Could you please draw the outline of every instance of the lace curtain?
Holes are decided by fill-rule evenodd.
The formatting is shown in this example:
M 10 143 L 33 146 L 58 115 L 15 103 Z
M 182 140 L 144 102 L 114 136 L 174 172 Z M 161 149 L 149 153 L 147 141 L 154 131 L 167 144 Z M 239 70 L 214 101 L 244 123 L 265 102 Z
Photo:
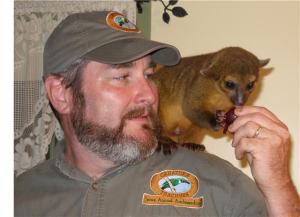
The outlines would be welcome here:
M 122 1 L 120 0 L 100 1 L 26 1 L 14 1 L 14 133 L 14 165 L 15 175 L 19 175 L 44 160 L 49 152 L 49 145 L 63 138 L 63 133 L 59 124 L 51 110 L 49 103 L 45 95 L 42 79 L 43 59 L 43 51 L 44 45 L 49 35 L 61 20 L 71 13 L 88 11 L 103 10 L 113 10 L 125 13 L 131 21 L 135 22 L 136 18 L 136 9 L 134 1 Z

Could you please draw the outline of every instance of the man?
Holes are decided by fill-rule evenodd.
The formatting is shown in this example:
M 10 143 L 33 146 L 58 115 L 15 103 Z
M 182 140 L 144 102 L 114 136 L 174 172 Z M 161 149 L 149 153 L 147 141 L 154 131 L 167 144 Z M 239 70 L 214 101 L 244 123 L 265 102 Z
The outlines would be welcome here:
M 222 159 L 204 152 L 194 152 L 180 147 L 169 156 L 155 151 L 158 145 L 159 123 L 157 116 L 158 96 L 156 87 L 150 78 L 154 71 L 154 64 L 173 65 L 179 62 L 181 56 L 175 47 L 145 39 L 137 27 L 117 12 L 90 12 L 70 15 L 53 31 L 46 44 L 44 52 L 44 69 L 45 85 L 49 100 L 57 113 L 65 134 L 65 141 L 59 146 L 56 159 L 45 162 L 18 177 L 15 186 L 15 216 L 241 216 L 299 216 L 299 199 L 288 172 L 289 133 L 285 125 L 266 109 L 255 107 L 240 107 L 234 111 L 238 117 L 228 130 L 234 134 L 233 143 L 238 160 L 246 153 L 257 187 L 248 177 Z

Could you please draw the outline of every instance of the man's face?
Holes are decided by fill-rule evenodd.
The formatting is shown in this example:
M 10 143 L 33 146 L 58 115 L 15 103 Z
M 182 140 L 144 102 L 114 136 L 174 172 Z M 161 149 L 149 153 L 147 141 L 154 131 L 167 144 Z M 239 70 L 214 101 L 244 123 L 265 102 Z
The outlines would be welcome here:
M 133 62 L 115 66 L 100 63 L 92 61 L 88 63 L 82 75 L 81 91 L 75 95 L 73 112 L 71 115 L 72 122 L 79 142 L 100 157 L 114 162 L 119 164 L 133 162 L 144 158 L 152 154 L 157 145 L 157 139 L 159 132 L 159 122 L 157 117 L 158 97 L 157 90 L 154 83 L 148 79 L 154 72 L 149 55 Z

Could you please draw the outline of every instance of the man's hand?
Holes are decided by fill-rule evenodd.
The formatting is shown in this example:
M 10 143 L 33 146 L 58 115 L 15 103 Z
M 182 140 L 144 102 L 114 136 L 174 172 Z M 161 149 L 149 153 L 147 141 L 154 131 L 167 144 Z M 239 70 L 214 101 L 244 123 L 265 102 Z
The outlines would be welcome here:
M 300 216 L 299 207 L 300 209 L 300 202 L 299 197 L 293 185 L 289 172 L 290 135 L 287 126 L 278 119 L 275 115 L 265 108 L 249 106 L 235 108 L 235 114 L 239 117 L 229 126 L 228 131 L 234 134 L 233 137 L 232 145 L 235 149 L 235 154 L 237 159 L 242 159 L 245 155 L 250 165 L 252 174 L 258 186 L 264 195 L 266 200 L 266 203 L 270 216 Z

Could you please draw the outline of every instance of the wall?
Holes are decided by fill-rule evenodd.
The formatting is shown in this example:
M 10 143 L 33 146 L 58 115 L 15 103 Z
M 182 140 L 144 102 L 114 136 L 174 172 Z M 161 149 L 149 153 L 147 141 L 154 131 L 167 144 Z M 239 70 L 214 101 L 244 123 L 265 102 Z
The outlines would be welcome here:
M 183 18 L 178 18 L 171 15 L 171 19 L 169 24 L 165 24 L 161 19 L 163 8 L 161 2 L 152 2 L 151 23 L 151 38 L 154 40 L 163 41 L 177 46 L 180 50 L 183 56 L 187 56 L 205 53 L 215 51 L 227 46 L 240 46 L 252 52 L 262 59 L 265 58 L 271 58 L 271 62 L 268 64 L 269 68 L 262 73 L 262 78 L 256 92 L 250 100 L 253 104 L 267 107 L 272 111 L 289 127 L 292 138 L 291 171 L 293 180 L 296 185 L 299 193 L 300 188 L 299 133 L 299 37 L 299 2 L 258 2 L 240 1 L 236 2 L 192 1 L 179 1 L 177 5 L 185 8 L 189 15 Z M 251 177 L 249 166 L 242 162 L 236 160 L 234 156 L 234 152 L 231 146 L 231 139 L 228 137 L 222 137 L 212 134 L 205 137 L 203 141 L 209 152 L 213 153 L 229 161 Z

